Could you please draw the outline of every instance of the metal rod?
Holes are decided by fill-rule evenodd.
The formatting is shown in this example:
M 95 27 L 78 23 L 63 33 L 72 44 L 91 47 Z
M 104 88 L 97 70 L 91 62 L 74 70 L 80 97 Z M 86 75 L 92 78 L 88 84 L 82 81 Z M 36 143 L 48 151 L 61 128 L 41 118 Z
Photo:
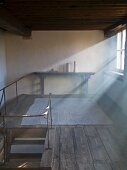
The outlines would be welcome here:
M 4 95 L 2 91 L 2 94 L 0 102 L 0 106 L 1 106 L 3 99 Z
M 26 77 L 31 76 L 29 75 L 34 75 L 36 73 L 32 72 L 34 73 L 31 73 L 21 77 L 13 82 L 12 82 L 0 89 L 0 91 L 1 91 L 5 89 L 19 81 Z
M 5 116 L 7 113 L 6 102 L 6 98 L 5 89 L 3 89 L 4 100 L 4 104 Z
M 6 115 L 3 117 L 8 118 L 13 118 L 20 117 L 18 118 L 27 117 L 44 117 L 46 115 Z
M 6 126 L 6 129 L 12 129 L 12 130 L 17 128 L 18 129 L 22 129 L 20 128 L 25 129 L 31 128 L 34 129 L 41 129 L 43 127 L 47 127 L 47 125 L 45 126 L 39 125 L 41 124 L 38 124 L 34 125 L 32 126 L 33 125 L 28 126 L 30 125 L 26 125 L 25 128 L 23 125 L 19 125 L 9 126 L 10 125 Z M 2 129 L 4 128 L 0 128 L 0 132 Z
M 4 114 L 3 116 L 3 128 L 4 142 L 4 158 L 3 163 L 5 166 L 6 160 L 6 134 L 5 121 Z
M 17 80 L 15 84 L 16 84 L 16 99 L 18 105 L 18 88 L 17 84 L 18 86 L 17 82 L 18 84 Z
M 50 113 L 51 125 L 51 129 L 52 127 L 52 109 L 51 100 L 51 96 L 52 94 L 50 92 L 49 97 L 49 105 Z
M 48 142 L 47 140 L 48 144 L 48 148 L 46 149 L 49 149 L 49 123 L 48 125 L 49 121 L 49 112 L 48 110 L 47 119 L 47 138 Z

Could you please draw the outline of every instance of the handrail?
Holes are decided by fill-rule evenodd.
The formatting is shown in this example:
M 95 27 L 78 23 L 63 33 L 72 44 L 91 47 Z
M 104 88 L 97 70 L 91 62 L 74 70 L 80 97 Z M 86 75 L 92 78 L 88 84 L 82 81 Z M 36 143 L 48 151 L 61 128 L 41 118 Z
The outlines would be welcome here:
M 3 165 L 5 164 L 7 156 L 6 151 L 7 151 L 6 148 L 6 127 L 5 122 L 4 115 L 2 116 L 3 120 L 3 131 L 4 143 L 4 147 L 3 145 L 4 150 L 4 154 Z
M 37 74 L 34 72 L 32 73 L 31 73 L 21 77 L 18 79 L 6 85 L 2 88 L 1 87 L 0 92 L 2 92 L 2 94 L 0 100 L 0 108 L 2 104 L 3 99 L 4 101 L 4 110 L 5 110 L 3 114 L 1 116 L 3 119 L 2 123 L 3 133 L 4 142 L 3 149 L 4 147 L 3 163 L 0 165 L 5 165 L 5 164 L 8 159 L 8 148 L 7 144 L 8 146 L 7 135 L 8 127 L 6 125 L 6 118 L 21 118 L 26 117 L 24 118 L 31 117 L 45 117 L 43 116 L 47 115 L 46 120 L 47 118 L 47 138 L 48 144 L 47 149 L 50 149 L 50 145 L 49 140 L 50 136 L 49 132 L 50 126 L 51 126 L 52 129 L 52 115 L 51 100 L 51 93 L 49 93 L 49 97 L 47 107 L 45 108 L 45 112 L 42 113 L 37 115 L 7 115 L 6 112 L 7 114 L 6 105 L 6 88 L 10 87 L 11 85 L 15 84 L 15 89 L 17 101 L 18 104 L 18 81 L 22 80 L 22 79 L 31 75 Z M 48 123 L 51 123 L 51 125 L 50 124 Z M 50 121 L 49 120 L 50 117 Z
M 5 116 L 7 111 L 6 106 L 6 88 L 10 87 L 11 85 L 15 84 L 15 89 L 17 102 L 18 104 L 18 81 L 22 80 L 24 78 L 34 74 L 35 73 L 30 73 L 26 75 L 25 75 L 10 83 L 6 85 L 2 88 L 0 89 L 0 93 L 2 90 L 2 94 L 0 102 L 0 108 L 2 103 L 3 97 L 4 99 L 4 104 Z
M 16 118 L 31 117 L 39 117 L 47 115 L 47 119 L 46 117 L 47 121 L 47 143 L 48 141 L 47 149 L 50 149 L 50 140 L 49 142 L 50 138 L 50 135 L 49 130 L 50 126 L 49 121 L 49 115 L 50 117 L 51 129 L 52 127 L 52 117 L 51 102 L 51 93 L 49 93 L 49 98 L 47 106 L 43 111 L 42 114 L 34 115 L 7 115 L 3 114 L 2 116 L 3 120 L 3 129 L 4 143 L 4 147 L 3 145 L 4 151 L 4 155 L 3 164 L 0 165 L 5 165 L 6 161 L 8 158 L 8 153 L 7 144 L 8 146 L 7 142 L 8 144 L 6 130 L 10 129 L 6 126 L 6 120 L 4 119 L 9 118 Z M 4 93 L 3 96 L 4 98 Z
M 52 93 L 49 93 L 49 109 L 50 113 L 51 125 L 51 129 L 52 127 L 52 110 L 51 97 Z
M 77 74 L 81 75 L 85 74 L 89 75 L 93 75 L 96 73 L 92 72 L 52 72 L 48 71 L 50 72 L 33 72 L 25 75 L 17 79 L 16 80 L 9 83 L 2 88 L 0 88 L 0 92 L 1 91 L 5 89 L 14 84 L 22 79 L 31 75 L 38 75 L 36 74 L 40 75 L 38 74 L 47 75 L 72 75 Z
M 87 79 L 92 75 L 94 75 L 94 73 L 92 72 L 77 72 L 79 73 L 71 72 L 64 73 L 60 72 L 34 72 L 27 74 L 17 79 L 16 80 L 9 83 L 2 88 L 0 88 L 1 95 L 0 102 L 0 108 L 3 100 L 4 106 L 5 111 L 4 112 L 1 116 L 3 119 L 3 124 L 2 124 L 4 140 L 4 162 L 3 162 L 5 165 L 8 156 L 7 149 L 8 140 L 7 142 L 8 133 L 7 135 L 8 127 L 6 125 L 6 118 L 12 118 L 35 117 L 42 117 L 46 116 L 47 122 L 47 136 L 48 144 L 47 149 L 50 149 L 50 142 L 49 144 L 50 135 L 49 130 L 51 126 L 51 129 L 53 124 L 52 121 L 52 112 L 51 95 L 53 94 L 49 93 L 48 103 L 46 108 L 45 109 L 45 113 L 47 114 L 43 114 L 42 112 L 37 115 L 7 115 L 6 106 L 6 88 L 7 88 L 14 84 L 15 85 L 15 89 L 17 102 L 18 102 L 18 82 L 23 79 L 29 76 L 34 75 L 42 75 L 43 77 L 47 75 L 47 76 L 50 75 L 81 75 L 81 76 L 85 75 Z M 41 124 L 42 126 L 42 123 Z M 21 127 L 22 129 L 22 126 Z
M 4 118 L 17 118 L 15 117 L 19 118 L 30 117 L 37 117 L 46 116 L 42 114 L 38 114 L 40 115 L 4 115 Z
M 14 81 L 9 83 L 2 88 L 0 90 L 1 91 L 5 89 L 19 81 L 24 78 L 34 74 L 34 72 L 27 74 Z
M 5 89 L 3 89 L 2 92 L 2 94 L 0 102 L 0 110 L 1 108 L 1 107 L 3 99 L 4 99 L 4 104 L 5 116 L 6 114 L 6 98 Z M 0 113 L 1 115 L 1 111 Z
M 4 94 L 4 93 L 3 91 L 2 94 L 0 102 L 0 108 L 3 100 Z

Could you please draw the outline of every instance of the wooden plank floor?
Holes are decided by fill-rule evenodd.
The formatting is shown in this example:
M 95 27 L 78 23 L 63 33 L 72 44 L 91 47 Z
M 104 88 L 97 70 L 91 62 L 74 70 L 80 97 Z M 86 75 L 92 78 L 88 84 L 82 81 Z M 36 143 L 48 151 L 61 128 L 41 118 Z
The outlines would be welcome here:
M 121 139 L 116 140 L 114 135 L 118 136 L 116 134 L 112 135 L 112 126 L 58 126 L 56 127 L 55 128 L 55 144 L 53 149 L 53 153 L 52 168 L 54 170 L 126 170 L 127 168 L 127 162 L 126 164 L 127 156 L 122 152 L 123 148 L 121 147 L 126 147 L 125 143 L 119 143 Z
M 53 124 L 56 125 L 76 125 L 97 124 L 108 125 L 112 124 L 112 122 L 105 113 L 101 110 L 97 104 L 88 99 L 80 97 L 71 97 L 71 95 L 68 99 L 68 97 L 60 97 L 62 98 L 56 97 L 52 97 L 52 104 Z M 36 95 L 25 95 L 25 94 L 18 97 L 18 104 L 15 99 L 7 103 L 7 115 L 35 115 L 41 114 L 44 109 L 45 108 L 46 108 L 48 102 L 48 98 Z M 38 117 L 28 118 L 30 117 L 20 118 L 22 117 L 14 118 L 6 118 L 6 120 L 8 127 L 14 126 L 27 125 L 43 125 L 41 124 L 45 125 L 47 121 L 43 118 L 41 119 Z M 2 121 L 2 117 L 1 116 L 0 122 Z M 2 111 L 4 114 L 4 107 Z M 37 102 L 34 101 L 39 101 Z
M 72 125 L 101 124 L 105 125 L 110 124 L 112 124 L 112 122 L 108 117 L 100 108 L 97 104 L 90 99 L 89 98 L 77 97 L 71 97 L 73 96 L 67 97 L 54 97 L 52 96 L 51 100 L 52 104 L 53 124 L 56 125 Z M 15 100 L 7 104 L 7 114 L 12 115 L 12 114 L 21 115 L 25 114 L 30 115 L 37 115 L 43 113 L 48 103 L 48 98 L 46 97 L 37 96 L 33 95 L 22 95 L 18 97 L 20 98 L 19 99 L 17 104 Z M 46 124 L 46 119 L 42 118 L 34 117 L 32 118 L 26 117 L 22 119 L 20 118 L 8 118 L 8 124 L 14 124 L 29 125 Z
M 52 148 L 53 153 L 50 154 L 51 151 L 45 153 L 42 157 L 41 162 L 33 163 L 35 165 L 34 168 L 38 167 L 38 165 L 43 165 L 45 164 L 44 158 L 45 159 L 47 163 L 49 158 L 52 163 L 52 170 L 127 170 L 127 145 L 126 147 L 127 141 L 127 129 L 122 130 L 118 128 L 113 125 L 109 125 L 108 123 L 104 125 L 98 116 L 98 124 L 89 124 L 91 123 L 81 124 L 82 120 L 76 125 L 69 124 L 65 126 L 66 125 L 54 125 L 54 137 L 49 137 L 52 141 L 54 138 L 54 144 Z M 26 114 L 30 106 L 34 103 L 34 99 L 39 96 L 30 96 L 24 95 L 19 98 L 19 103 L 16 107 L 16 101 L 8 104 L 7 108 L 8 114 L 17 114 L 19 115 Z M 64 118 L 70 121 L 72 120 L 70 112 L 67 114 L 71 117 Z M 18 122 L 16 118 L 16 124 L 21 124 L 21 118 Z M 57 117 L 56 115 L 56 119 L 60 119 Z M 74 108 L 71 109 L 75 111 Z M 63 118 L 65 115 L 63 113 Z M 48 155 L 47 158 L 45 155 Z M 105 119 L 102 120 L 105 121 Z

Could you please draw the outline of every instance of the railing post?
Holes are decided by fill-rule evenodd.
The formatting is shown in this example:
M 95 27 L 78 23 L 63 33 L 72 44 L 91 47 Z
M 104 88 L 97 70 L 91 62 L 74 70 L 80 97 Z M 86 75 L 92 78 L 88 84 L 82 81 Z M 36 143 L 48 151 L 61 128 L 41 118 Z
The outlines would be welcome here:
M 47 149 L 49 149 L 49 123 L 48 125 L 49 121 L 49 111 L 47 114 L 47 141 L 48 139 L 47 143 L 48 141 L 48 145 Z
M 18 84 L 17 80 L 15 84 L 16 84 L 16 100 L 18 104 L 18 86 L 17 82 Z
M 6 101 L 6 99 L 5 88 L 3 90 L 4 101 L 4 105 L 5 115 L 7 114 Z
M 4 97 L 3 92 L 2 90 L 2 94 L 0 102 L 0 108 L 3 100 L 3 95 Z
M 51 125 L 51 129 L 52 127 L 52 110 L 51 97 L 52 93 L 49 93 L 49 105 L 50 113 Z
M 3 163 L 5 166 L 6 160 L 6 134 L 5 121 L 4 114 L 3 116 L 3 129 L 4 143 L 4 158 Z

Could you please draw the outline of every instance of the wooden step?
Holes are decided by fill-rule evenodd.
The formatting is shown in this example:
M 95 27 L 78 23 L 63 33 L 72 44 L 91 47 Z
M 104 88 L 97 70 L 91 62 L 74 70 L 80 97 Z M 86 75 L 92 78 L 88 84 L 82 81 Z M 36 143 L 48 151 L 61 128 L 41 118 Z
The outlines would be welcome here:
M 29 138 L 32 137 L 30 138 L 34 137 L 32 138 L 36 137 L 34 138 L 39 137 L 45 138 L 46 137 L 47 129 L 47 128 L 38 129 L 30 128 L 24 128 L 22 129 L 13 129 L 12 132 L 12 137 L 14 138 L 18 137 L 16 138 L 20 137 L 21 139 L 22 137 L 27 138 Z
M 45 168 L 41 167 L 36 167 L 38 168 L 34 167 L 36 168 L 30 167 L 31 168 L 27 167 L 29 168 L 24 168 L 22 169 L 29 170 L 52 170 L 52 168 L 50 167 L 45 167 L 47 168 L 43 167 Z M 19 170 L 19 168 L 17 167 L 13 168 L 15 167 L 0 167 L 0 170 Z M 21 169 L 21 168 L 20 167 L 20 169 Z
M 37 158 L 41 157 L 44 149 L 44 145 L 40 144 L 37 145 L 33 144 L 35 145 L 31 144 L 28 145 L 24 144 L 22 145 L 20 144 L 16 145 L 13 145 L 11 146 L 10 155 L 9 154 L 10 159 L 17 159 L 22 158 L 26 159 L 26 158 L 28 159 L 33 158 Z
M 50 166 L 49 168 L 46 168 L 40 167 L 40 159 L 31 159 L 27 160 L 23 159 L 19 158 L 21 159 L 12 159 L 8 161 L 10 162 L 7 162 L 4 166 L 0 166 L 0 170 L 17 170 L 21 169 L 30 170 L 51 170 Z
M 8 166 L 0 166 L 0 170 L 17 170 L 21 169 L 30 170 L 52 170 L 52 168 L 50 167 L 26 167 L 24 168 L 25 167 L 21 168 L 23 167 L 20 168 L 15 166 L 11 166 L 11 168 L 9 163 Z
M 45 138 L 15 138 L 12 144 L 15 145 L 20 145 L 25 144 L 26 145 L 33 144 L 37 145 L 35 144 L 43 144 L 43 146 L 45 142 Z
M 21 153 L 25 154 L 29 153 L 27 154 L 36 153 L 41 153 L 41 155 L 44 149 L 44 145 L 41 144 L 39 145 L 40 144 L 36 145 L 31 144 L 27 145 L 23 144 L 24 145 L 18 144 L 20 145 L 11 145 L 11 149 L 10 153 L 14 153 L 12 154 L 17 153 L 21 154 L 19 153 L 23 154 Z
M 30 159 L 37 159 L 41 158 L 42 154 L 43 153 L 24 153 L 26 154 L 22 153 L 12 153 L 14 154 L 10 153 L 9 155 L 9 159 L 24 159 L 26 161 Z

